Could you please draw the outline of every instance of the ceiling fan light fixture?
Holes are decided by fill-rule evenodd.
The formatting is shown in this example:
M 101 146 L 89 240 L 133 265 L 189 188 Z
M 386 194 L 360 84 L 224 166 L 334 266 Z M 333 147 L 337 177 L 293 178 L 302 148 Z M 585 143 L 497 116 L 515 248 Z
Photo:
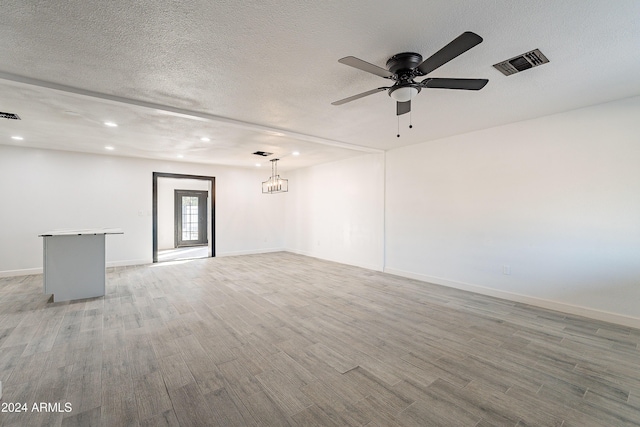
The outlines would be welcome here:
M 390 91 L 389 96 L 398 102 L 406 102 L 411 100 L 419 92 L 418 88 L 409 86 L 400 87 Z

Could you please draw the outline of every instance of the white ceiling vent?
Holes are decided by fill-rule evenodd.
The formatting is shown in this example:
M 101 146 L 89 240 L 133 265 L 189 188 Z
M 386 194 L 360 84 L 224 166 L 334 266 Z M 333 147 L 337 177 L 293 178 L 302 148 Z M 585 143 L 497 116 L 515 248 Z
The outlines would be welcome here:
M 19 116 L 18 115 L 14 113 L 0 112 L 0 118 L 10 119 L 17 120 L 21 120 Z
M 494 67 L 507 76 L 532 68 L 550 62 L 539 49 L 536 49 L 531 51 L 493 65 Z

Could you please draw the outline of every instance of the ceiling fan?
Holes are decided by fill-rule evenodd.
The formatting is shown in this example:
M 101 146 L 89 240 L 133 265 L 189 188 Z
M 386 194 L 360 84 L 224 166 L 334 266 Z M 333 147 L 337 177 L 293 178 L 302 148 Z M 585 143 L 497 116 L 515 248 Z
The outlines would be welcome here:
M 483 40 L 480 36 L 472 32 L 465 32 L 424 61 L 421 55 L 413 52 L 406 52 L 393 55 L 386 63 L 387 70 L 352 56 L 343 57 L 338 62 L 394 81 L 393 85 L 388 87 L 381 87 L 333 102 L 332 105 L 341 105 L 373 94 L 387 89 L 390 97 L 397 101 L 397 116 L 410 112 L 411 108 L 411 99 L 424 88 L 475 90 L 481 90 L 487 83 L 488 79 L 440 78 L 427 78 L 417 82 L 413 79 L 426 75 L 482 42 Z

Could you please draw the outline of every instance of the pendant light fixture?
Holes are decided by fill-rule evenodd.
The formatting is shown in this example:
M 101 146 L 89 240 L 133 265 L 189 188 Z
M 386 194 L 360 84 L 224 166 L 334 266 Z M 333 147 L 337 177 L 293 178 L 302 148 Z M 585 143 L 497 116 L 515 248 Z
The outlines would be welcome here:
M 279 159 L 271 159 L 272 166 L 272 170 L 271 175 L 268 180 L 262 182 L 262 194 L 270 194 L 284 192 L 288 192 L 288 179 L 284 179 L 280 177 L 277 171 L 277 163 Z

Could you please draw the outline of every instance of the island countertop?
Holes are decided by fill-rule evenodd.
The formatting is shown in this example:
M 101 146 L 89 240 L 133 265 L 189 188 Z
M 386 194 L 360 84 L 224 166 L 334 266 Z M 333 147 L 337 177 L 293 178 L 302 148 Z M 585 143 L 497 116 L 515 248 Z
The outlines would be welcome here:
M 88 235 L 111 234 L 124 234 L 123 230 L 119 228 L 96 228 L 94 229 L 63 229 L 55 230 L 43 233 L 37 236 L 40 236 L 38 237 L 55 236 L 80 235 Z

